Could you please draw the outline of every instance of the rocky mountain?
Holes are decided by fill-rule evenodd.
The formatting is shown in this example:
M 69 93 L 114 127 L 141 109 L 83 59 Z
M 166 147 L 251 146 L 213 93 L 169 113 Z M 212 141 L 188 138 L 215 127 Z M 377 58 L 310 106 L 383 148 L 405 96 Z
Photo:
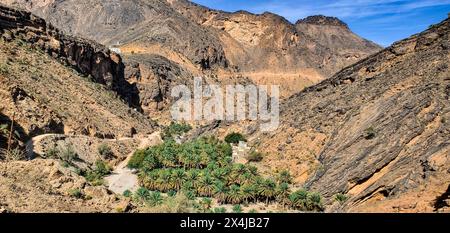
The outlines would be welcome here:
M 450 57 L 450 18 L 424 32 L 399 42 L 384 50 L 342 70 L 332 77 L 289 98 L 282 106 L 282 126 L 278 131 L 265 135 L 257 135 L 263 139 L 258 141 L 260 149 L 272 151 L 265 161 L 266 167 L 282 169 L 287 167 L 294 172 L 297 182 L 313 190 L 317 190 L 328 198 L 329 211 L 368 212 L 420 212 L 449 211 L 450 149 L 449 125 L 450 109 L 450 71 L 448 62 Z M 332 205 L 335 195 L 345 195 L 344 203 Z M 314 22 L 323 23 L 322 19 L 318 20 Z
M 157 125 L 150 119 L 129 106 L 130 93 L 135 87 L 124 79 L 125 67 L 120 56 L 96 42 L 64 34 L 44 20 L 25 11 L 17 10 L 0 5 L 0 166 L 0 213 L 7 212 L 114 212 L 127 210 L 129 202 L 112 194 L 105 186 L 94 185 L 82 175 L 94 166 L 101 156 L 104 160 L 105 166 L 113 166 L 122 160 L 143 142 L 137 137 L 144 137 L 157 129 Z M 101 147 L 106 148 L 99 153 Z M 11 126 L 13 131 L 9 134 Z
M 7 4 L 25 8 L 46 19 L 57 27 L 66 32 L 92 39 L 120 51 L 126 64 L 133 66 L 140 65 L 138 70 L 143 69 L 142 79 L 135 82 L 141 92 L 139 101 L 146 112 L 154 115 L 159 112 L 154 110 L 166 107 L 171 100 L 161 90 L 168 89 L 175 84 L 189 82 L 193 76 L 200 75 L 210 77 L 209 82 L 223 82 L 240 77 L 248 78 L 259 84 L 282 84 L 282 96 L 286 97 L 333 74 L 342 68 L 355 62 L 381 49 L 378 45 L 363 39 L 352 33 L 344 23 L 313 24 L 311 19 L 294 25 L 278 15 L 267 13 L 257 15 L 242 11 L 231 13 L 213 10 L 184 0 L 150 0 L 114 1 L 68 0 L 60 1 L 6 0 Z M 148 65 L 149 61 L 156 57 L 165 57 L 163 66 L 175 70 L 184 70 L 183 75 L 174 80 L 168 81 L 165 75 Z M 157 58 L 153 63 L 163 61 Z M 163 82 L 164 86 L 154 85 Z M 314 30 L 321 32 L 316 34 Z
M 155 124 L 145 116 L 136 111 L 130 109 L 127 103 L 129 90 L 133 88 L 124 78 L 124 66 L 120 56 L 110 51 L 105 47 L 92 41 L 65 35 L 43 20 L 27 12 L 15 10 L 0 6 L 0 48 L 1 58 L 0 89 L 2 114 L 7 116 L 10 120 L 14 117 L 25 133 L 31 137 L 45 133 L 83 134 L 106 138 L 123 137 L 138 133 L 146 134 L 153 131 Z M 117 93 L 124 93 L 123 97 Z

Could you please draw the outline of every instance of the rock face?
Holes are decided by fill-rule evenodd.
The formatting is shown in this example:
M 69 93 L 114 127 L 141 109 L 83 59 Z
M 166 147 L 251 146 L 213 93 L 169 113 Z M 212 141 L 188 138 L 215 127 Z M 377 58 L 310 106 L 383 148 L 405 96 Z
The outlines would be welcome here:
M 316 16 L 301 20 L 296 24 L 315 24 L 319 33 L 333 35 L 338 30 L 341 36 L 352 40 L 347 44 L 338 43 L 333 45 L 341 50 L 357 47 L 351 51 L 347 51 L 347 57 L 335 52 L 335 49 L 330 49 L 330 44 L 323 42 L 322 38 L 316 36 L 291 23 L 282 17 L 268 12 L 258 15 L 243 11 L 231 13 L 213 10 L 198 5 L 185 0 L 173 0 L 169 2 L 173 8 L 188 18 L 207 28 L 212 28 L 219 36 L 224 46 L 226 55 L 231 66 L 235 66 L 245 73 L 290 73 L 302 74 L 308 69 L 314 70 L 322 79 L 330 76 L 342 68 L 355 62 L 381 49 L 379 46 L 361 38 L 351 32 L 346 24 L 335 18 Z
M 0 95 L 2 100 L 0 104 L 2 124 L 11 121 L 14 115 L 16 125 L 20 127 L 21 139 L 23 143 L 27 138 L 46 133 L 80 134 L 106 138 L 130 136 L 137 133 L 147 134 L 153 131 L 155 124 L 138 112 L 130 109 L 125 99 L 133 94 L 131 85 L 124 78 L 124 66 L 119 55 L 94 42 L 66 35 L 60 32 L 42 19 L 29 13 L 0 6 Z M 119 98 L 120 93 L 123 97 Z
M 60 32 L 50 24 L 46 23 L 43 19 L 37 17 L 28 12 L 11 9 L 6 7 L 0 6 L 0 29 L 5 39 L 10 41 L 19 38 L 29 43 L 33 43 L 34 46 L 61 60 L 65 63 L 72 66 L 85 75 L 91 75 L 96 82 L 104 84 L 113 89 L 120 87 L 120 80 L 123 79 L 123 72 L 124 66 L 120 56 L 109 51 L 106 47 L 94 42 L 66 35 Z
M 450 57 L 450 18 L 422 33 L 400 42 L 341 71 L 328 80 L 307 89 L 291 97 L 282 107 L 282 129 L 264 138 L 261 148 L 272 148 L 274 155 L 265 162 L 276 167 L 288 167 L 294 171 L 298 182 L 313 190 L 319 191 L 332 203 L 334 195 L 341 193 L 350 198 L 342 205 L 329 208 L 331 210 L 367 212 L 421 212 L 448 211 L 448 188 L 450 184 L 450 101 L 450 71 L 448 62 Z
M 176 65 L 187 75 L 177 76 L 180 83 L 190 82 L 193 76 L 215 76 L 220 84 L 234 77 L 250 78 L 253 82 L 261 84 L 281 84 L 283 97 L 287 97 L 330 76 L 342 68 L 355 62 L 381 49 L 379 46 L 355 35 L 346 27 L 342 27 L 336 19 L 326 25 L 315 24 L 315 30 L 319 30 L 325 38 L 317 37 L 277 15 L 269 13 L 257 15 L 242 11 L 233 13 L 212 10 L 185 0 L 135 0 L 127 1 L 113 0 L 109 1 L 77 0 L 54 1 L 20 0 L 7 0 L 5 3 L 27 9 L 42 17 L 64 31 L 98 41 L 119 51 L 124 58 L 125 63 L 134 66 L 139 62 L 139 69 L 148 70 L 153 69 L 146 65 L 150 59 L 163 57 L 170 61 L 171 66 Z M 141 71 L 150 75 L 137 82 L 137 86 L 146 86 L 145 91 L 151 93 L 139 93 L 139 96 L 152 96 L 157 92 L 159 87 L 151 84 L 166 77 L 158 75 L 158 71 L 150 72 Z M 133 103 L 140 103 L 145 112 L 153 113 L 155 105 L 164 110 L 171 101 L 169 96 L 162 96 L 162 100 L 158 98 L 134 99 Z M 315 20 L 308 19 L 307 24 Z M 135 60 L 137 56 L 144 60 Z

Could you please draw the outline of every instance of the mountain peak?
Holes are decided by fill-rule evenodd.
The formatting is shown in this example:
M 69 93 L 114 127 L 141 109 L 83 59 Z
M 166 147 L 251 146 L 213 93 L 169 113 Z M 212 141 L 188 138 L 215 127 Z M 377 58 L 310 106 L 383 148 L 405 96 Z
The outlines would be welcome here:
M 315 16 L 310 16 L 303 19 L 298 20 L 296 24 L 300 24 L 303 23 L 308 24 L 323 25 L 338 26 L 348 28 L 348 25 L 336 17 L 332 17 L 321 15 L 313 15 Z

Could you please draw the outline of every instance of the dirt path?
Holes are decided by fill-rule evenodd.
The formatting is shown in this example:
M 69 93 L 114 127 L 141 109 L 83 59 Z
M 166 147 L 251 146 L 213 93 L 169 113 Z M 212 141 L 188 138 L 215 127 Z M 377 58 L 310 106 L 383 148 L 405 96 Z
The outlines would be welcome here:
M 109 190 L 115 193 L 120 194 L 127 190 L 133 191 L 137 190 L 138 186 L 138 181 L 137 176 L 134 171 L 127 168 L 128 161 L 130 160 L 134 152 L 131 152 L 127 157 L 127 158 L 116 167 L 113 172 L 112 175 L 105 177 Z M 91 137 L 82 135 L 78 136 L 71 136 L 60 134 L 43 134 L 30 139 L 26 144 L 26 150 L 28 158 L 32 158 L 34 154 L 44 154 L 45 149 L 40 146 L 42 141 L 50 137 L 62 137 L 85 138 L 89 138 Z M 159 131 L 147 136 L 148 137 L 134 138 L 140 141 L 137 149 L 144 149 L 150 146 L 155 145 L 162 143 L 162 140 Z M 133 138 L 120 138 L 118 139 L 107 139 L 103 140 L 104 142 L 111 141 L 117 142 L 120 141 L 133 140 Z
M 128 168 L 127 167 L 128 162 L 131 158 L 134 152 L 128 155 L 126 159 L 117 166 L 113 172 L 113 174 L 105 178 L 106 183 L 107 182 L 109 190 L 117 194 L 122 194 L 127 190 L 134 192 L 138 189 L 138 178 L 134 171 Z M 162 140 L 159 132 L 156 132 L 145 138 L 142 138 L 140 143 L 137 149 L 144 149 L 150 146 L 156 145 L 162 143 Z
M 72 138 L 87 138 L 89 139 L 93 137 L 91 137 L 83 135 L 74 135 L 54 134 L 43 134 L 34 137 L 27 142 L 26 145 L 26 153 L 28 158 L 33 158 L 34 154 L 39 154 L 43 155 L 45 151 L 45 149 L 40 146 L 42 141 L 50 137 Z M 102 139 L 103 142 L 118 142 L 122 141 L 133 140 L 133 138 L 127 137 L 122 137 L 124 138 L 114 139 Z

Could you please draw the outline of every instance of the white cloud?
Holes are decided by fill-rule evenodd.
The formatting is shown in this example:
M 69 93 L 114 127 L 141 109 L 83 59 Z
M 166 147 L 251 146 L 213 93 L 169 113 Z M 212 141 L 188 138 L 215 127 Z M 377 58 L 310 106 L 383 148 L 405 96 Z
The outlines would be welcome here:
M 287 1 L 278 1 L 272 0 L 268 2 L 260 4 L 250 10 L 254 12 L 259 13 L 266 11 L 270 11 L 281 15 L 292 21 L 311 15 L 320 14 L 339 17 L 340 18 L 350 18 L 354 19 L 385 14 L 408 13 L 410 11 L 426 7 L 450 5 L 450 0 L 339 0 L 335 1 L 323 0 L 318 0 L 313 4 L 309 1 L 305 0 Z

